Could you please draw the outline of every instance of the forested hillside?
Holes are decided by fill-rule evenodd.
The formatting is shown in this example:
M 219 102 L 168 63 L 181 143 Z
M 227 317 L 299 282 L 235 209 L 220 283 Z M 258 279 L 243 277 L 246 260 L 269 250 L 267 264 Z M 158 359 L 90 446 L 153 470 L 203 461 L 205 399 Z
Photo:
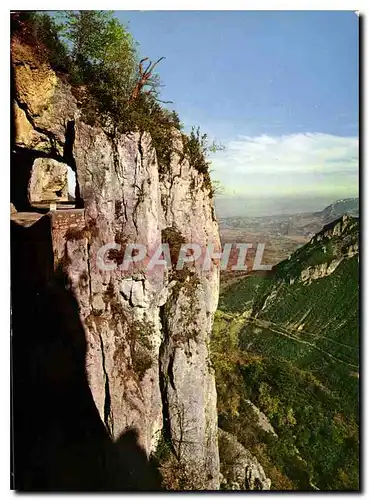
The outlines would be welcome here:
M 216 370 L 220 427 L 236 434 L 238 438 L 258 459 L 271 479 L 273 489 L 317 489 L 321 490 L 358 489 L 359 377 L 358 365 L 359 333 L 358 245 L 359 231 L 358 219 L 345 216 L 321 230 L 310 242 L 274 268 L 270 276 L 250 276 L 230 287 L 221 296 L 212 340 L 214 366 Z M 264 413 L 278 437 L 261 426 L 251 402 Z

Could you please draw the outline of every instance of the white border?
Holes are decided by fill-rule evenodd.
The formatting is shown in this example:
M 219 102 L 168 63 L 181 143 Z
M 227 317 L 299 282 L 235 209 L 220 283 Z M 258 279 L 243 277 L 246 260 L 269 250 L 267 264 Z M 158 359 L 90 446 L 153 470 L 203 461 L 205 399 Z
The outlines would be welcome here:
M 143 0 L 119 2 L 115 0 L 108 0 L 102 4 L 102 2 L 94 0 L 88 1 L 74 1 L 66 0 L 63 2 L 48 2 L 44 0 L 40 0 L 30 3 L 24 0 L 19 0 L 11 4 L 11 10 L 25 10 L 29 9 L 36 10 L 85 9 L 85 10 L 100 9 L 123 10 L 339 10 L 364 11 L 366 3 L 364 0 L 357 0 L 353 2 L 349 0 L 287 0 L 276 2 L 272 0 L 261 0 L 257 2 L 244 0 L 230 0 L 226 2 L 214 0 L 201 0 L 197 1 L 191 0 L 176 0 L 175 2 L 168 0 Z

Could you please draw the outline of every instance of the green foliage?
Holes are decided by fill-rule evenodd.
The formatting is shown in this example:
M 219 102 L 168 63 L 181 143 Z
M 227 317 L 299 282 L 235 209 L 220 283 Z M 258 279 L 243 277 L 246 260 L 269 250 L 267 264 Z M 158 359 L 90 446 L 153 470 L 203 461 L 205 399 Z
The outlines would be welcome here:
M 108 123 L 114 116 L 119 122 L 124 116 L 130 95 L 137 80 L 137 55 L 135 43 L 131 35 L 118 20 L 111 11 L 61 11 L 57 17 L 59 36 L 67 49 L 70 61 L 70 73 L 73 85 L 87 85 L 88 92 L 93 98 L 93 104 L 87 96 L 84 103 L 86 110 L 91 113 L 95 112 L 103 122 Z
M 200 134 L 200 127 L 192 127 L 192 129 L 189 136 L 184 136 L 184 154 L 192 165 L 200 172 L 204 173 L 208 172 L 209 163 L 206 159 L 206 154 L 208 149 L 207 142 L 207 134 Z
M 159 174 L 167 173 L 170 168 L 171 157 L 174 150 L 173 142 L 175 130 L 180 130 L 182 126 L 179 120 L 177 113 L 169 110 L 161 106 L 153 95 L 141 94 L 138 98 L 129 105 L 128 111 L 124 119 L 120 124 L 119 127 L 122 132 L 128 132 L 134 130 L 146 131 L 150 133 L 157 154 L 159 165 Z
M 225 312 L 242 312 L 249 307 L 255 309 L 255 301 L 261 302 L 258 297 L 263 297 L 266 293 L 270 292 L 272 287 L 275 283 L 275 279 L 272 277 L 262 277 L 255 275 L 249 275 L 224 291 L 219 298 L 219 309 Z
M 53 18 L 46 13 L 27 11 L 14 12 L 11 16 L 11 31 L 27 43 L 33 46 L 34 51 L 39 60 L 50 63 L 53 68 L 58 71 L 68 71 L 70 68 L 70 61 L 66 45 L 60 39 L 60 28 Z
M 188 136 L 183 134 L 183 145 L 184 143 L 183 155 L 196 170 L 204 175 L 204 185 L 209 191 L 210 197 L 213 197 L 214 193 L 214 188 L 211 181 L 209 167 L 211 162 L 208 159 L 209 153 L 214 153 L 223 150 L 225 146 L 213 142 L 209 145 L 207 134 L 202 134 L 200 131 L 200 127 L 192 127 L 190 134 Z
M 242 327 L 242 322 L 233 322 L 232 318 L 222 314 L 221 311 L 216 311 L 216 319 L 210 343 L 212 364 L 217 375 L 216 382 L 217 387 L 218 413 L 222 416 L 230 415 L 232 417 L 239 415 L 239 408 L 242 396 L 243 385 L 240 367 L 245 364 L 248 358 L 246 353 L 240 349 L 238 336 L 240 327 Z
M 215 318 L 212 357 L 216 373 L 216 381 L 220 397 L 218 403 L 220 425 L 226 430 L 235 434 L 240 442 L 256 455 L 272 482 L 273 489 L 357 490 L 359 486 L 359 440 L 358 359 L 359 335 L 358 308 L 359 300 L 357 256 L 347 256 L 347 249 L 358 241 L 358 226 L 356 221 L 348 224 L 343 233 L 317 239 L 301 248 L 288 260 L 279 264 L 276 275 L 267 277 L 250 276 L 227 288 L 220 298 L 218 311 Z M 308 266 L 315 266 L 341 256 L 345 258 L 332 274 L 309 282 L 302 282 L 298 279 L 290 284 L 289 277 L 296 277 Z M 249 399 L 268 417 L 279 438 L 264 434 L 250 419 L 250 411 L 245 403 Z M 245 363 L 233 363 L 231 353 L 237 343 L 240 354 L 244 354 Z M 238 344 L 229 334 L 236 329 Z M 226 400 L 229 393 L 229 400 L 238 403 L 233 408 Z M 221 343 L 217 339 L 219 332 L 225 337 Z
M 179 230 L 174 226 L 172 227 L 168 227 L 162 230 L 161 235 L 162 242 L 168 244 L 170 253 L 172 268 L 175 269 L 177 264 L 182 245 L 186 243 L 186 240 Z
M 135 50 L 133 38 L 118 20 L 114 16 L 112 11 L 102 11 L 92 10 L 90 11 L 59 11 L 57 18 L 61 35 L 69 42 L 68 46 L 70 55 L 73 62 L 80 64 L 104 65 L 108 69 L 123 68 L 122 64 L 126 64 L 125 71 L 134 71 L 136 67 L 134 63 L 135 55 Z
M 158 442 L 154 455 L 155 460 L 159 463 L 161 463 L 168 459 L 173 452 L 173 446 L 169 437 L 168 438 L 166 434 L 163 429 L 160 433 L 159 441 Z
M 138 376 L 140 381 L 142 380 L 146 372 L 151 368 L 153 363 L 152 344 L 151 339 L 153 328 L 152 324 L 147 321 L 136 322 L 130 324 L 129 337 L 129 342 L 131 354 L 132 366 L 134 371 Z
M 293 363 L 284 361 L 283 356 L 273 358 L 265 357 L 262 371 L 260 366 L 252 363 L 244 367 L 243 372 L 245 382 L 251 399 L 270 419 L 279 437 L 278 441 L 269 443 L 268 451 L 274 463 L 278 464 L 283 472 L 294 481 L 297 488 L 308 488 L 311 482 L 320 489 L 339 489 L 334 472 L 339 468 L 349 474 L 345 489 L 354 489 L 358 487 L 357 479 L 358 457 L 358 427 L 355 417 L 351 412 L 339 413 L 340 399 L 326 388 L 310 371 L 297 368 Z M 298 460 L 292 460 L 291 453 L 294 449 L 298 450 Z

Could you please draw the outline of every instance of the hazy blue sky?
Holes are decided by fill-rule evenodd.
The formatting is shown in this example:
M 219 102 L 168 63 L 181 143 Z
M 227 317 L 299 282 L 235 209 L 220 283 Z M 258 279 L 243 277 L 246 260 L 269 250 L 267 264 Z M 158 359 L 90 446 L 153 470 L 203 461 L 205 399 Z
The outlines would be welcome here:
M 305 11 L 198 11 L 117 11 L 118 17 L 125 23 L 139 44 L 140 53 L 153 59 L 166 56 L 157 68 L 164 84 L 162 99 L 175 101 L 173 105 L 187 126 L 199 124 L 207 132 L 226 146 L 226 150 L 216 155 L 213 162 L 213 178 L 220 180 L 226 188 L 226 193 L 242 197 L 315 196 L 330 200 L 357 195 L 358 158 L 358 18 L 353 12 Z

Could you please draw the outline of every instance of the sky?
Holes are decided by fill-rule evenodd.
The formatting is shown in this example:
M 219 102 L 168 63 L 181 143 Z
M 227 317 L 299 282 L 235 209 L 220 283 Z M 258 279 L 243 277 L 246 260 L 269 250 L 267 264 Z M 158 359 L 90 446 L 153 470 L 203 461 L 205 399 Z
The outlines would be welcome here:
M 116 15 L 127 27 L 139 44 L 140 54 L 153 60 L 166 56 L 157 68 L 163 83 L 162 99 L 172 101 L 187 129 L 197 125 L 213 139 L 225 146 L 225 150 L 212 156 L 212 178 L 221 182 L 223 189 L 222 197 L 229 204 L 239 199 L 244 207 L 244 200 L 258 200 L 287 199 L 296 199 L 303 209 L 309 199 L 315 198 L 322 208 L 333 200 L 358 195 L 358 18 L 354 12 L 334 11 L 116 11 Z
M 224 215 L 238 215 L 244 213 L 262 214 L 317 210 L 337 200 L 358 195 L 358 167 L 359 19 L 354 12 L 342 11 L 115 11 L 115 15 L 125 24 L 137 42 L 140 55 L 155 60 L 166 57 L 157 67 L 162 82 L 161 99 L 174 101 L 168 106 L 178 112 L 186 130 L 199 125 L 202 131 L 226 148 L 212 156 L 211 177 L 222 185 L 222 194 L 216 197 L 216 208 Z

